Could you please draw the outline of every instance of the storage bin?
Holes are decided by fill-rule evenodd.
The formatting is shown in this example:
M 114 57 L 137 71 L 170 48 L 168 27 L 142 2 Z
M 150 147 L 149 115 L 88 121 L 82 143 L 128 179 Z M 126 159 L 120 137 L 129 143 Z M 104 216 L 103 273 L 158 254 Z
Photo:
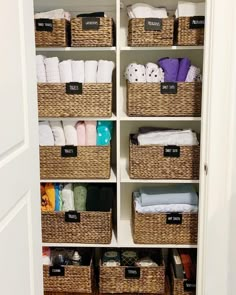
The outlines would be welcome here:
M 112 212 L 78 212 L 42 212 L 42 238 L 44 243 L 73 243 L 96 244 L 108 244 L 111 242 L 112 230 Z
M 106 17 L 78 17 L 71 20 L 71 29 L 72 47 L 109 47 L 113 46 L 113 33 L 114 35 L 113 26 L 113 19 Z
M 112 117 L 112 83 L 87 83 L 83 84 L 77 83 L 38 83 L 38 105 L 39 117 Z M 75 89 L 75 91 L 71 91 L 71 89 Z
M 109 179 L 111 166 L 110 162 L 111 146 L 80 146 L 76 147 L 72 146 L 66 146 L 62 147 L 58 146 L 40 146 L 40 169 L 41 179 Z
M 135 210 L 135 205 L 133 202 L 132 226 L 134 243 L 141 244 L 178 244 L 195 245 L 197 244 L 198 230 L 198 214 L 196 213 L 140 213 Z
M 69 38 L 70 24 L 67 20 L 63 19 L 36 19 L 35 22 L 35 35 L 36 47 L 65 47 L 69 45 Z
M 184 46 L 199 46 L 204 44 L 204 30 L 205 18 L 203 17 L 181 17 L 176 20 L 175 26 L 176 28 L 176 33 L 175 33 L 177 40 L 177 45 Z
M 130 139 L 129 156 L 129 170 L 130 178 L 137 179 L 180 179 L 199 180 L 200 147 L 201 146 L 171 146 L 149 145 L 141 146 L 136 144 Z M 171 154 L 173 150 L 174 154 Z
M 128 46 L 138 47 L 167 46 L 172 46 L 174 37 L 174 18 L 170 17 L 171 18 L 160 19 L 156 19 L 146 18 L 148 19 L 140 18 L 129 19 L 128 30 Z
M 188 117 L 196 117 L 201 116 L 201 106 L 202 86 L 202 82 L 184 83 L 131 83 L 127 82 L 127 110 L 128 116 L 155 116 Z M 174 87 L 175 91 L 171 95 L 170 87 Z M 167 91 L 164 89 L 168 88 Z
M 165 294 L 165 268 L 163 259 L 161 257 L 161 261 L 159 262 L 159 266 L 151 267 L 144 267 L 108 266 L 103 266 L 101 261 L 100 263 L 99 282 L 100 293 L 136 293 Z

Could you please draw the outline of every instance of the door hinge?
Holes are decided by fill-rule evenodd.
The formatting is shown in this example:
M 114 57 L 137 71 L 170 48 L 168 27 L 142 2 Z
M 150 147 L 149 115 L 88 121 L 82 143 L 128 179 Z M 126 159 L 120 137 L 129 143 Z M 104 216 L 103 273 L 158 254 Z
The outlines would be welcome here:
M 208 175 L 208 165 L 206 164 L 204 164 L 204 170 L 206 175 Z

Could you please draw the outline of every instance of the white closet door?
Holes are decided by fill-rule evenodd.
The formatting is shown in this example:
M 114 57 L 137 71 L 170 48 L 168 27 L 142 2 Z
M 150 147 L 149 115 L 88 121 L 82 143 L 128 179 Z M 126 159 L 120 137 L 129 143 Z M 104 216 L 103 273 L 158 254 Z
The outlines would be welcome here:
M 33 0 L 8 0 L 0 2 L 1 17 L 0 22 L 0 30 L 1 42 L 0 51 L 1 55 L 0 72 L 0 260 L 1 264 L 0 271 L 0 293 L 6 295 L 43 295 L 42 288 L 41 254 L 40 217 L 39 178 L 37 126 L 37 103 L 35 69 L 33 10 Z

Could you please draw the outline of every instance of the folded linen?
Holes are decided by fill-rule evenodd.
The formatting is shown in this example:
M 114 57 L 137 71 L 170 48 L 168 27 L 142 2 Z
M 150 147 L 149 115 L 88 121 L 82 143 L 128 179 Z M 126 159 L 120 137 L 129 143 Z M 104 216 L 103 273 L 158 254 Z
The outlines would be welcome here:
M 61 211 L 62 207 L 62 200 L 61 195 L 62 197 L 62 191 L 63 185 L 61 184 L 56 183 L 54 187 L 55 187 L 55 211 Z
M 34 16 L 35 19 L 64 19 L 64 18 L 68 20 L 69 22 L 71 18 L 71 16 L 69 12 L 66 12 L 62 9 L 57 9 L 55 10 L 54 10 L 46 12 L 36 13 Z
M 184 146 L 188 146 L 199 145 L 199 143 L 197 139 L 196 133 L 191 130 L 184 130 L 180 131 L 176 130 L 171 130 L 169 131 L 162 131 L 152 132 L 144 134 L 139 134 L 137 138 L 138 140 L 139 145 L 171 145 Z
M 177 80 L 179 69 L 179 59 L 175 58 L 163 58 L 158 61 L 158 65 L 163 69 L 164 73 L 164 81 L 167 82 L 176 82 Z
M 54 211 L 55 209 L 55 189 L 53 184 L 51 183 L 46 183 L 45 186 L 45 192 L 47 196 L 49 201 L 49 205 L 51 209 L 50 211 Z
M 75 184 L 74 187 L 74 198 L 75 210 L 78 211 L 86 211 L 86 205 L 87 193 L 87 189 L 85 185 L 81 184 Z
M 45 62 L 46 74 L 48 84 L 49 83 L 60 83 L 59 63 L 59 59 L 56 57 L 52 57 L 50 58 L 46 58 L 44 62 Z
M 136 3 L 128 7 L 128 12 L 129 18 L 167 18 L 168 16 L 168 14 L 166 8 L 157 8 L 152 6 L 145 3 Z
M 201 81 L 201 76 L 200 78 L 201 71 L 200 69 L 192 65 L 192 67 L 191 65 L 187 75 L 185 82 L 188 82 Z
M 45 58 L 45 56 L 41 55 L 37 55 L 36 58 L 36 64 L 37 78 L 37 82 L 40 83 L 46 83 L 47 79 L 46 78 L 46 71 L 44 62 Z
M 73 61 L 71 62 L 72 72 L 72 82 L 75 82 L 84 83 L 85 78 L 84 75 L 84 66 L 85 68 L 84 62 L 83 60 L 79 60 L 77 61 Z
M 86 132 L 85 141 L 85 145 L 88 146 L 96 146 L 97 136 L 97 130 L 96 132 L 97 122 L 95 121 L 85 121 L 85 134 Z
M 48 121 L 43 121 L 39 122 L 39 145 L 42 146 L 54 146 L 54 139 L 52 130 Z
M 153 63 L 147 63 L 146 66 L 146 78 L 148 83 L 157 83 L 164 82 L 164 73 L 161 67 L 160 69 L 157 64 Z
M 59 63 L 59 65 L 60 79 L 61 83 L 68 83 L 72 82 L 72 65 L 71 60 L 65 60 Z
M 131 83 L 136 83 L 136 82 L 140 83 L 144 83 L 147 82 L 146 77 L 146 70 L 144 65 L 137 64 L 135 63 L 131 63 L 126 69 L 125 76 L 127 80 Z
M 75 210 L 74 203 L 74 196 L 72 184 L 66 184 L 62 190 L 62 211 L 68 211 Z
M 102 186 L 100 190 L 100 211 L 103 212 L 108 212 L 112 209 L 113 203 L 113 190 L 111 186 Z
M 54 211 L 55 207 L 55 195 L 54 186 L 51 184 L 42 184 L 40 185 L 41 197 L 41 211 L 49 212 L 50 211 Z
M 198 197 L 193 185 L 183 184 L 183 185 L 179 185 L 163 187 L 151 187 L 141 188 L 139 191 L 140 196 L 139 198 L 142 206 L 162 205 L 167 204 L 165 205 L 174 204 L 181 204 L 198 205 Z
M 97 72 L 98 62 L 94 60 L 88 60 L 90 61 L 85 61 L 85 83 L 96 83 L 97 81 Z
M 179 1 L 178 4 L 177 9 L 175 13 L 176 18 L 183 17 L 203 16 L 205 16 L 205 2 L 195 3 L 187 1 Z
M 56 146 L 64 146 L 65 144 L 65 137 L 61 121 L 50 121 L 49 123 L 51 127 L 54 139 L 54 142 Z
M 86 133 L 85 126 L 84 122 L 81 121 L 77 123 L 76 128 L 77 132 L 77 136 L 78 146 L 85 146 L 86 142 Z
M 99 191 L 99 187 L 96 185 L 92 185 L 88 187 L 87 191 L 86 208 L 87 211 L 99 211 L 100 209 L 100 200 L 99 196 L 100 192 Z
M 76 146 L 78 145 L 77 136 L 77 131 L 75 127 L 77 122 L 78 121 L 62 121 L 63 125 L 64 132 L 65 136 L 66 145 L 72 145 Z
M 179 60 L 179 67 L 177 79 L 177 82 L 185 82 L 187 75 L 189 71 L 191 65 L 191 61 L 187 58 L 182 58 L 180 59 Z
M 97 83 L 111 83 L 112 81 L 112 74 L 115 67 L 115 65 L 113 61 L 101 60 L 99 60 L 98 64 L 97 79 Z

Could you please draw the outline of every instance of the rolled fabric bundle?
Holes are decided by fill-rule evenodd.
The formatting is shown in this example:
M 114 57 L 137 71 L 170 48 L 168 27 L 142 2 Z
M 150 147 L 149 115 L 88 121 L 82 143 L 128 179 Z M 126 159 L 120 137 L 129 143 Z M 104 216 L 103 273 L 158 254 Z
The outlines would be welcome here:
M 59 63 L 59 61 L 58 57 L 53 57 L 51 58 L 46 58 L 44 62 L 45 64 L 46 74 L 47 82 L 50 83 L 60 83 Z
M 89 60 L 91 61 L 85 61 L 85 83 L 96 83 L 97 81 L 97 74 L 98 62 L 93 60 Z
M 112 81 L 112 74 L 115 67 L 115 65 L 113 61 L 101 60 L 99 60 L 98 65 L 97 79 L 97 83 L 111 83 Z
M 117 251 L 106 251 L 103 256 L 102 262 L 103 266 L 120 266 L 121 263 L 120 258 L 120 253 Z
M 192 65 L 192 67 L 191 65 L 187 75 L 185 82 L 194 82 L 198 80 L 201 73 L 201 70 L 198 68 Z
M 50 121 L 49 123 L 51 127 L 54 139 L 54 142 L 56 146 L 64 146 L 65 144 L 65 137 L 61 121 Z
M 126 69 L 125 76 L 127 80 L 131 83 L 143 83 L 147 82 L 146 77 L 146 70 L 144 66 L 145 65 L 140 65 L 135 63 L 131 63 Z
M 85 64 L 83 60 L 79 60 L 77 61 L 73 61 L 71 62 L 72 70 L 72 82 L 75 82 L 84 83 L 85 79 Z
M 81 184 L 74 184 L 74 198 L 75 210 L 78 211 L 86 211 L 86 207 L 87 193 L 87 189 L 85 185 Z
M 66 184 L 62 190 L 62 211 L 71 211 L 75 210 L 74 203 L 74 196 L 72 184 Z
M 54 139 L 52 130 L 48 121 L 43 121 L 39 122 L 39 145 L 42 146 L 54 146 Z
M 146 65 L 146 78 L 148 83 L 157 83 L 164 82 L 164 73 L 162 69 L 158 67 L 158 65 L 154 63 L 149 63 L 147 64 Z
M 61 184 L 56 183 L 54 187 L 55 187 L 55 211 L 61 211 L 62 209 L 62 193 L 63 185 Z
M 86 208 L 87 211 L 100 211 L 100 200 L 99 196 L 100 194 L 99 190 L 99 186 L 95 185 L 90 185 L 89 187 L 88 185 L 87 191 Z
M 68 83 L 72 82 L 72 67 L 71 60 L 66 60 L 59 63 L 59 65 L 60 79 L 61 83 Z
M 46 183 L 45 186 L 45 192 L 48 198 L 49 202 L 50 211 L 54 211 L 55 209 L 55 189 L 53 184 L 51 183 Z
M 97 136 L 97 132 L 96 128 L 97 126 L 97 122 L 95 121 L 85 121 L 85 126 L 86 136 L 85 145 L 88 146 L 96 146 Z
M 129 251 L 131 250 L 127 251 L 122 251 L 121 256 L 121 265 L 124 266 L 135 266 L 136 262 L 138 261 L 138 257 L 137 252 L 133 251 Z
M 180 59 L 179 60 L 179 69 L 177 78 L 177 82 L 185 82 L 187 75 L 189 71 L 191 65 L 191 61 L 187 58 L 182 58 Z
M 66 145 L 72 145 L 76 146 L 78 145 L 77 136 L 77 131 L 75 127 L 77 122 L 78 121 L 62 121 L 63 125 L 64 132 L 65 136 Z
M 46 76 L 46 72 L 44 60 L 45 60 L 45 56 L 41 55 L 37 55 L 36 58 L 36 64 L 37 78 L 37 82 L 40 83 L 46 83 L 47 81 Z
M 113 190 L 111 186 L 102 186 L 100 190 L 100 211 L 103 212 L 108 212 L 112 209 L 113 203 Z
M 165 77 L 164 81 L 167 82 L 176 82 L 177 80 L 179 69 L 179 59 L 175 58 L 163 58 L 158 61 L 158 65 L 163 69 Z
M 76 128 L 77 132 L 77 136 L 78 146 L 85 146 L 86 142 L 86 136 L 85 123 L 81 121 L 77 123 Z

